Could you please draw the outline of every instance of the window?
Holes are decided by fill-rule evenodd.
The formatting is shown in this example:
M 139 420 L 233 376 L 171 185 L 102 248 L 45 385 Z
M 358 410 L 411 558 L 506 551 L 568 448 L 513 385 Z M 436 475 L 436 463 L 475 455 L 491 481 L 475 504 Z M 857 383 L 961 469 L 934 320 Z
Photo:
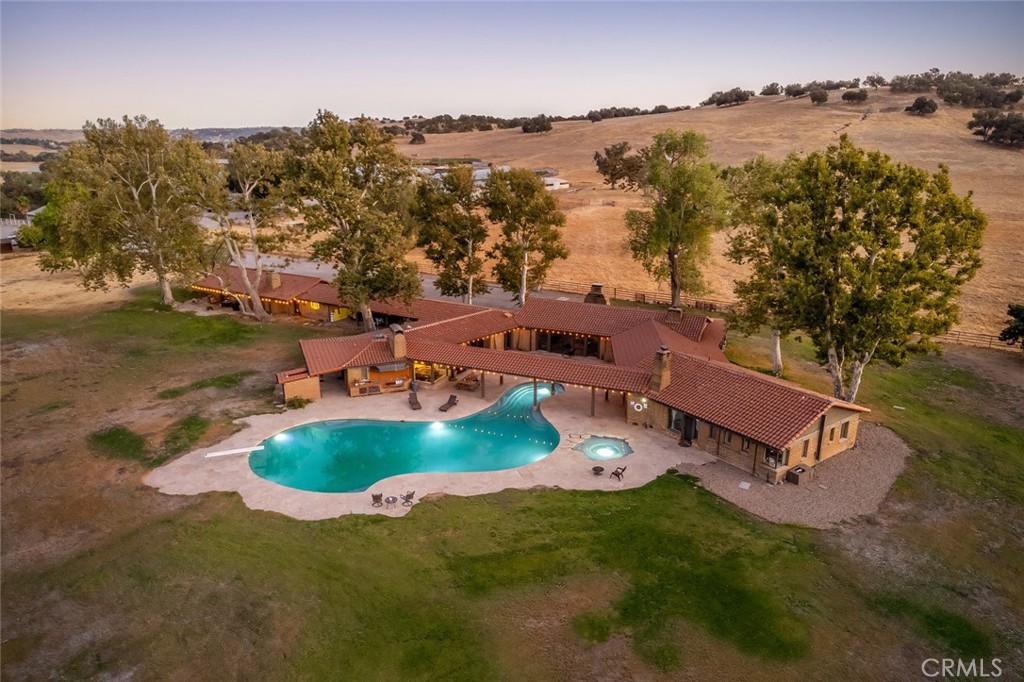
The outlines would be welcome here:
M 782 450 L 782 451 L 771 448 L 766 448 L 763 457 L 763 461 L 768 467 L 776 468 L 780 466 L 784 466 L 788 464 L 789 452 L 788 450 Z
M 806 438 L 803 442 L 801 459 L 804 459 L 808 456 L 810 440 Z
M 319 310 L 320 308 L 320 303 L 316 302 L 309 302 L 309 306 L 311 310 Z
M 729 431 L 725 431 L 725 442 L 731 445 L 732 441 L 733 432 Z
M 709 437 L 711 438 L 715 438 L 716 436 L 717 431 L 716 430 L 716 426 L 712 424 L 709 424 Z
M 829 441 L 831 442 L 835 440 L 835 426 L 830 429 L 829 437 Z
M 751 443 L 749 439 L 744 437 L 742 440 L 741 445 L 741 450 L 745 452 L 749 451 Z
M 673 409 L 669 409 L 669 419 L 668 430 L 678 433 L 682 433 L 684 427 L 685 415 L 683 412 Z
M 847 439 L 849 435 L 849 421 L 844 421 L 841 425 L 840 436 L 841 440 Z

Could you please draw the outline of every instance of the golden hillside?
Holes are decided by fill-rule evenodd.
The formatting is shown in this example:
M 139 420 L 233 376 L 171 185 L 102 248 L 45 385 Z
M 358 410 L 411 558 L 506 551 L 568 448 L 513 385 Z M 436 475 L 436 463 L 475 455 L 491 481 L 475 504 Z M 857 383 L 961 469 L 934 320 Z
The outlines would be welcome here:
M 957 192 L 973 191 L 977 205 L 985 211 L 990 221 L 983 252 L 985 265 L 963 294 L 961 328 L 995 333 L 1003 326 L 1007 303 L 1024 299 L 1024 152 L 990 147 L 965 128 L 972 110 L 940 106 L 938 113 L 926 118 L 908 115 L 902 111 L 917 95 L 891 94 L 884 88 L 871 93 L 866 103 L 846 104 L 832 91 L 829 103 L 815 107 L 807 98 L 788 100 L 783 97 L 758 97 L 741 106 L 719 109 L 713 107 L 656 115 L 605 120 L 595 124 L 588 121 L 555 123 L 552 131 L 542 134 L 524 134 L 518 129 L 426 136 L 426 144 L 413 146 L 400 141 L 400 148 L 414 159 L 474 157 L 500 165 L 557 168 L 573 188 L 556 193 L 568 217 L 565 233 L 572 256 L 552 269 L 551 278 L 654 290 L 659 288 L 625 252 L 622 219 L 625 208 L 641 205 L 637 194 L 607 189 L 593 165 L 593 152 L 625 139 L 636 148 L 648 144 L 653 134 L 668 128 L 693 128 L 709 136 L 713 157 L 722 164 L 737 164 L 761 152 L 779 159 L 791 151 L 809 152 L 836 141 L 843 131 L 859 146 L 880 150 L 905 163 L 935 171 L 940 163 L 948 164 Z M 722 257 L 728 235 L 718 234 L 715 240 L 715 258 L 706 272 L 712 296 L 732 298 L 732 283 L 743 271 Z

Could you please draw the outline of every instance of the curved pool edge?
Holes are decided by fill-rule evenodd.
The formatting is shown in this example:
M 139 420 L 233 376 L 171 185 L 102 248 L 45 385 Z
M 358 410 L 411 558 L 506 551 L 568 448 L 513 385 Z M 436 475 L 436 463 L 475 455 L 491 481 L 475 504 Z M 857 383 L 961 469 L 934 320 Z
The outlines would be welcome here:
M 714 461 L 713 457 L 692 448 L 682 448 L 653 437 L 653 432 L 628 429 L 619 416 L 589 418 L 589 393 L 571 389 L 544 407 L 545 416 L 560 434 L 560 443 L 546 459 L 520 468 L 496 472 L 448 474 L 407 474 L 382 480 L 379 484 L 394 495 L 415 489 L 417 501 L 430 494 L 465 496 L 496 493 L 506 489 L 556 488 L 576 490 L 618 490 L 642 486 L 675 465 L 696 466 Z M 414 508 L 397 505 L 395 509 L 371 508 L 369 493 L 318 493 L 290 489 L 259 478 L 249 468 L 247 455 L 205 459 L 205 453 L 248 446 L 287 428 L 324 419 L 351 416 L 357 419 L 366 409 L 364 402 L 344 396 L 329 396 L 300 410 L 253 415 L 234 420 L 244 428 L 215 445 L 188 453 L 145 474 L 144 483 L 168 495 L 197 495 L 210 492 L 236 493 L 249 509 L 283 514 L 295 519 L 312 521 L 336 518 L 351 514 L 381 514 L 398 518 Z M 612 483 L 607 476 L 595 478 L 581 460 L 582 455 L 570 451 L 566 433 L 611 433 L 620 430 L 627 434 L 634 448 L 625 481 Z M 381 405 L 380 414 L 408 415 L 412 419 L 421 415 L 410 415 L 405 394 L 391 394 L 372 398 Z M 476 412 L 496 402 L 497 398 L 485 400 L 469 394 L 462 403 Z M 435 402 L 444 402 L 439 391 Z M 418 421 L 435 421 L 421 417 Z

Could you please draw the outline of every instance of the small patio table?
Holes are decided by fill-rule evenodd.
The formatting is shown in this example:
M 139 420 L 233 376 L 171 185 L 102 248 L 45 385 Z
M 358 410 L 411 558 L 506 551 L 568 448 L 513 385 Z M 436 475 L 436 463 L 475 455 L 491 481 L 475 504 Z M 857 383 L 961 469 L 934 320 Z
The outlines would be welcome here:
M 398 498 L 394 496 L 389 496 L 385 498 L 386 508 L 394 508 L 398 500 Z

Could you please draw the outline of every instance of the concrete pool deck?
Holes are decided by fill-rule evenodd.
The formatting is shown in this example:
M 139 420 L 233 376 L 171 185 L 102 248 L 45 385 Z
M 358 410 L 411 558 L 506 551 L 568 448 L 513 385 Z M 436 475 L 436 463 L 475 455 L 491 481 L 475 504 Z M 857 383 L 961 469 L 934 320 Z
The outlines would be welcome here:
M 323 398 L 301 409 L 241 418 L 242 430 L 220 443 L 187 454 L 147 474 L 144 482 L 167 494 L 190 495 L 216 491 L 238 492 L 249 508 L 278 512 L 303 520 L 319 520 L 354 513 L 402 516 L 412 507 L 371 507 L 371 492 L 393 497 L 415 490 L 417 500 L 428 494 L 473 495 L 497 492 L 509 488 L 529 489 L 537 486 L 581 490 L 613 490 L 643 486 L 670 468 L 684 467 L 689 471 L 715 461 L 713 456 L 695 448 L 682 447 L 662 433 L 625 423 L 621 394 L 612 394 L 606 403 L 603 390 L 598 392 L 595 417 L 590 417 L 590 389 L 567 387 L 565 392 L 548 398 L 540 405 L 542 413 L 560 433 L 560 443 L 550 455 L 530 465 L 503 471 L 463 473 L 412 473 L 388 478 L 359 493 L 316 493 L 289 488 L 258 477 L 249 467 L 247 453 L 206 458 L 208 453 L 252 447 L 280 431 L 303 424 L 330 419 L 368 419 L 418 421 L 444 421 L 465 417 L 495 403 L 504 391 L 526 380 L 506 377 L 503 387 L 489 376 L 486 400 L 476 392 L 455 391 L 447 381 L 419 390 L 422 411 L 410 410 L 406 392 L 353 399 L 326 380 Z M 621 459 L 596 461 L 571 448 L 590 434 L 626 439 L 635 452 Z M 446 414 L 437 409 L 454 392 L 460 403 Z M 620 482 L 608 474 L 617 466 L 628 467 Z M 605 466 L 604 475 L 593 475 L 592 466 Z

